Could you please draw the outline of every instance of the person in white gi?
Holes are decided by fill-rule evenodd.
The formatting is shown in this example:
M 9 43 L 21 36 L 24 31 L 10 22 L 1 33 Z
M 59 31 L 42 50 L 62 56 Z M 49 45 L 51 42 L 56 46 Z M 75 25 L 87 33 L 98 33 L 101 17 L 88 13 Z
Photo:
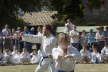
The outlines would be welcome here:
M 40 63 L 35 72 L 45 72 L 45 70 L 49 67 L 50 72 L 54 72 L 55 68 L 54 70 L 54 65 L 52 57 L 51 59 L 50 56 L 52 54 L 52 50 L 55 45 L 56 47 L 56 39 L 52 34 L 52 30 L 50 25 L 47 25 L 43 27 L 43 34 L 44 36 L 42 38 L 42 47 L 41 51 L 42 53 L 42 57 Z
M 61 38 L 59 42 L 58 40 L 58 47 L 53 49 L 52 52 L 53 59 L 55 60 L 55 67 L 56 71 L 54 72 L 73 72 L 74 71 L 75 63 L 77 62 L 74 62 L 78 60 L 74 60 L 76 59 L 73 57 L 80 57 L 81 56 L 78 50 L 70 45 L 70 40 L 69 42 L 68 38 L 62 38 L 62 40 Z
M 20 51 L 16 50 L 14 51 L 16 52 L 12 52 L 11 61 L 10 59 L 11 64 L 20 64 L 21 63 L 20 60 Z
M 104 47 L 101 51 L 102 58 L 104 62 L 108 62 L 108 42 L 106 42 Z
M 89 50 L 87 50 L 87 42 L 82 42 L 81 45 L 82 45 L 82 49 L 80 51 L 82 58 L 82 63 L 86 64 L 89 63 L 90 63 L 90 58 L 91 54 Z
M 93 43 L 92 47 L 93 51 L 91 54 L 91 63 L 95 64 L 96 63 L 100 63 L 102 60 L 101 55 L 97 50 L 97 43 Z
M 40 59 L 40 57 L 38 51 L 37 51 L 34 49 L 32 53 L 30 54 L 31 56 L 31 60 L 29 61 L 33 64 L 38 64 Z
M 108 55 L 108 43 L 105 43 L 105 45 L 103 49 L 101 50 L 101 54 L 104 55 Z
M 4 61 L 6 61 L 6 63 L 10 63 L 10 60 L 12 55 L 10 51 L 11 50 L 5 49 L 3 53 L 4 57 Z
M 23 40 L 25 41 L 29 41 L 27 42 L 31 41 L 32 42 L 33 40 L 33 43 L 41 43 L 42 47 L 41 48 L 42 55 L 41 60 L 35 71 L 36 72 L 45 72 L 45 69 L 46 71 L 48 67 L 50 71 L 50 72 L 54 72 L 55 68 L 54 70 L 54 65 L 52 57 L 51 59 L 50 56 L 52 54 L 52 50 L 56 45 L 56 40 L 57 40 L 52 33 L 52 29 L 50 25 L 45 25 L 43 28 L 43 36 L 33 35 L 27 35 L 23 36 Z M 28 40 L 26 39 L 31 38 Z
M 2 49 L 0 49 L 0 65 L 3 64 L 7 63 L 6 62 L 5 60 L 4 62 L 4 56 L 2 52 Z
M 29 64 L 30 62 L 30 55 L 26 48 L 23 48 L 23 51 L 20 55 L 20 60 L 22 64 Z

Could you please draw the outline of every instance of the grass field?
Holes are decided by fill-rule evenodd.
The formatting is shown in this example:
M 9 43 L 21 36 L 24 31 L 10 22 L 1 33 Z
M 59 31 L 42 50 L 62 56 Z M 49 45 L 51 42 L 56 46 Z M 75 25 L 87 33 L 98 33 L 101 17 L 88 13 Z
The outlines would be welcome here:
M 36 67 L 36 65 L 17 65 L 15 66 L 0 66 L 0 72 L 34 72 L 34 71 Z

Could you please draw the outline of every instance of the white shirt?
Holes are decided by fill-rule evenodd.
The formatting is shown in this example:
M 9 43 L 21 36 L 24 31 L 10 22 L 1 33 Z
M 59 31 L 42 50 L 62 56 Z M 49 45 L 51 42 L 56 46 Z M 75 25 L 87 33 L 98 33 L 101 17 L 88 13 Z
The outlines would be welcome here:
M 87 50 L 86 49 L 84 53 L 84 49 L 83 49 L 80 51 L 81 55 L 82 56 L 86 56 L 90 58 L 90 52 Z
M 102 61 L 101 56 L 97 51 L 97 53 L 93 52 L 91 54 L 91 63 L 95 63 L 98 62 L 98 63 Z
M 30 59 L 30 54 L 27 52 L 23 52 L 20 54 L 20 58 L 26 58 Z
M 66 22 L 65 27 L 64 33 L 69 33 L 70 31 L 68 27 L 72 27 L 71 28 L 75 25 L 71 23 L 67 23 Z
M 30 60 L 32 64 L 39 63 L 40 57 L 38 54 L 33 54 L 31 60 Z
M 41 43 L 41 51 L 43 56 L 48 56 L 46 55 L 52 54 L 52 49 L 57 46 L 57 40 L 51 33 L 48 37 L 44 36 L 33 35 L 27 34 L 29 35 L 24 35 L 23 38 L 23 40 L 28 42 L 37 43 Z M 32 41 L 33 41 L 34 42 L 32 42 Z
M 37 34 L 38 36 L 42 36 L 44 35 L 40 32 L 38 32 Z
M 74 70 L 75 64 L 75 59 L 73 58 L 76 56 L 80 56 L 80 54 L 77 49 L 73 48 L 69 48 L 67 52 L 67 55 L 71 55 L 74 56 L 74 57 L 68 58 L 64 58 L 58 59 L 58 56 L 63 53 L 63 50 L 62 49 L 58 47 L 59 48 L 54 48 L 52 51 L 53 58 L 55 59 L 55 68 L 61 70 L 67 71 L 71 71 Z
M 11 63 L 14 64 L 20 64 L 21 63 L 20 60 L 20 54 L 13 54 L 11 58 Z
M 56 48 L 56 38 L 52 35 L 48 36 L 50 37 L 43 37 L 42 45 L 42 49 L 43 55 L 47 55 L 52 54 L 52 50 L 55 46 Z
M 105 47 L 101 50 L 101 54 L 105 54 L 108 55 L 108 48 L 106 47 Z
M 79 35 L 79 32 L 75 30 L 71 30 L 69 33 L 70 36 Z M 73 37 L 75 38 L 71 38 L 71 43 L 79 43 L 79 38 L 77 37 Z
M 12 56 L 10 52 L 4 52 L 3 56 L 4 54 L 4 61 L 8 62 L 11 58 L 11 56 Z
M 2 31 L 3 35 L 5 36 L 9 36 L 11 32 L 10 29 L 8 29 L 4 28 Z
M 98 31 L 96 34 L 96 40 L 99 41 L 104 41 L 103 37 L 104 37 L 103 33 L 100 34 Z

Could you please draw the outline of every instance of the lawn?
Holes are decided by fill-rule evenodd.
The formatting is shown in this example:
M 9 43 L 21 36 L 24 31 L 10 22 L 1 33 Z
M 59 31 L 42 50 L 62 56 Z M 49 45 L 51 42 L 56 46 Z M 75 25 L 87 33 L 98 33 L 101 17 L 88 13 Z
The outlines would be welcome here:
M 36 67 L 36 65 L 15 65 L 17 66 L 13 65 L 15 66 L 0 66 L 0 72 L 34 72 L 34 71 Z

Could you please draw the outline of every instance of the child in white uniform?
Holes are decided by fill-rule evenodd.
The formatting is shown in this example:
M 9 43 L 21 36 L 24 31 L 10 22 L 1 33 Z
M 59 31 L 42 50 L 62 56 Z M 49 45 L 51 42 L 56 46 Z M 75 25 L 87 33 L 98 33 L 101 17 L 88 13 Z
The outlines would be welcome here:
M 104 55 L 108 55 L 108 43 L 105 43 L 105 45 L 103 49 L 101 50 L 101 54 Z
M 94 43 L 92 46 L 93 52 L 91 54 L 91 63 L 95 63 L 93 64 L 97 63 L 100 63 L 102 61 L 101 56 L 102 55 L 98 52 L 97 51 L 97 43 Z
M 0 65 L 7 63 L 6 62 L 5 60 L 4 62 L 4 56 L 1 49 L 0 50 Z
M 36 52 L 35 48 L 31 54 L 31 58 L 30 62 L 33 64 L 38 64 L 40 59 L 40 55 L 39 57 L 37 50 Z
M 88 43 L 84 42 L 82 44 L 82 49 L 80 51 L 82 58 L 82 63 L 85 63 L 83 64 L 88 63 L 90 62 L 90 52 L 91 51 L 87 50 L 87 44 Z
M 4 60 L 8 63 L 10 63 L 11 57 L 12 56 L 11 52 L 7 49 L 3 51 L 5 52 L 3 53 L 4 55 Z
M 104 47 L 101 51 L 102 58 L 105 63 L 108 63 L 108 42 L 107 44 L 106 42 Z
M 23 48 L 23 51 L 20 56 L 20 60 L 22 64 L 29 64 L 30 62 L 30 56 L 29 51 L 28 53 L 26 48 Z
M 12 53 L 11 62 L 11 64 L 20 64 L 21 63 L 20 60 L 20 51 L 16 50 L 16 51 Z

